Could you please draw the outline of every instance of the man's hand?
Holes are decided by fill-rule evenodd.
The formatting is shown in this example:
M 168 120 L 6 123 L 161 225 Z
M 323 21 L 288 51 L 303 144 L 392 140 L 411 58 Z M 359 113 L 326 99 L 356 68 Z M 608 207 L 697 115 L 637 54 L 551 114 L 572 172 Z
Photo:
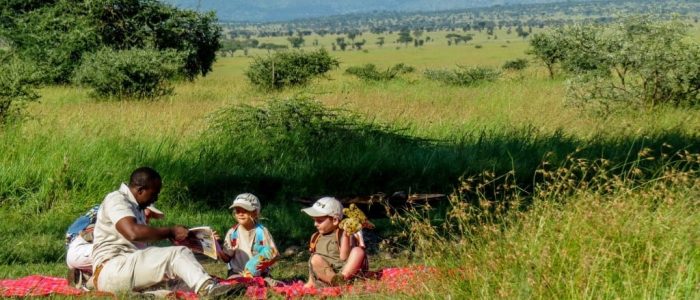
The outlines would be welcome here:
M 173 239 L 176 241 L 181 241 L 187 238 L 189 231 L 186 227 L 180 225 L 176 225 L 171 228 Z

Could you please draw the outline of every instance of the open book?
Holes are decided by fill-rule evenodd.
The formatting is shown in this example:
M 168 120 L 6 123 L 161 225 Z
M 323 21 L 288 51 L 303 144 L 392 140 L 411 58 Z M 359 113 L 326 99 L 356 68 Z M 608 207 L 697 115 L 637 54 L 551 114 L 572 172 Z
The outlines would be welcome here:
M 213 231 L 210 227 L 206 226 L 199 227 L 191 228 L 190 227 L 188 236 L 185 240 L 179 241 L 174 241 L 175 245 L 183 246 L 187 247 L 196 253 L 200 253 L 205 255 L 213 259 L 217 259 L 217 254 L 219 247 L 218 243 L 214 236 Z

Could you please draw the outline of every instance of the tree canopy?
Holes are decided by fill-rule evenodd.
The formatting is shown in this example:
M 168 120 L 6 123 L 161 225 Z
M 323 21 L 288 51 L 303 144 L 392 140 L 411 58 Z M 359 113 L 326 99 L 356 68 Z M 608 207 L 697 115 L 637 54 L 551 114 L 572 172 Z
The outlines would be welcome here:
M 45 1 L 7 0 L 0 5 L 0 37 L 8 42 L 13 50 L 23 57 L 35 61 L 46 76 L 46 81 L 60 83 L 67 82 L 85 54 L 94 52 L 104 47 L 120 50 L 136 48 L 151 48 L 161 50 L 174 50 L 184 54 L 181 72 L 186 78 L 193 79 L 199 75 L 203 76 L 211 71 L 216 52 L 220 47 L 221 29 L 213 12 L 203 13 L 187 10 L 181 10 L 155 0 L 59 0 Z

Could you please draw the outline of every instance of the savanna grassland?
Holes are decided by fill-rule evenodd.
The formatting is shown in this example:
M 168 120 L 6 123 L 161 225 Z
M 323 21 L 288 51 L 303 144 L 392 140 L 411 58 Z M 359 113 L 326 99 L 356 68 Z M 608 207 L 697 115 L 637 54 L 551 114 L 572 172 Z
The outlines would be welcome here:
M 296 198 L 331 194 L 341 197 L 395 192 L 451 194 L 450 200 L 427 213 L 420 208 L 389 219 L 377 219 L 375 234 L 386 241 L 383 247 L 373 246 L 372 268 L 403 264 L 436 266 L 438 272 L 406 298 L 659 298 L 692 299 L 700 297 L 700 186 L 698 173 L 700 146 L 700 110 L 692 107 L 661 106 L 653 109 L 628 109 L 605 116 L 566 105 L 566 75 L 550 79 L 545 68 L 526 55 L 527 40 L 496 30 L 497 40 L 478 33 L 470 43 L 447 47 L 444 33 L 425 33 L 435 38 L 421 48 L 388 42 L 382 48 L 374 44 L 376 36 L 365 32 L 359 39 L 367 39 L 366 51 L 330 51 L 341 63 L 340 68 L 308 85 L 271 93 L 253 88 L 243 74 L 255 55 L 265 55 L 265 49 L 219 58 L 209 76 L 175 85 L 175 94 L 155 101 L 113 101 L 92 99 L 88 90 L 71 85 L 42 87 L 40 102 L 28 105 L 23 121 L 5 125 L 0 132 L 0 279 L 39 273 L 57 276 L 65 275 L 63 233 L 71 221 L 124 182 L 133 168 L 147 164 L 162 172 L 165 186 L 158 204 L 168 217 L 156 224 L 210 225 L 222 233 L 233 223 L 227 207 L 234 194 L 249 191 L 262 196 L 264 221 L 282 248 L 294 245 L 304 248 L 314 226 L 300 211 Z M 341 145 L 325 145 L 323 137 L 294 136 L 294 127 L 287 128 L 290 137 L 281 139 L 215 130 L 221 111 L 246 105 L 268 108 L 270 99 L 310 98 L 359 123 Z M 423 70 L 479 65 L 497 67 L 515 58 L 530 58 L 530 66 L 523 71 L 507 71 L 496 81 L 465 87 L 446 85 L 424 79 Z M 348 67 L 369 63 L 385 68 L 401 62 L 415 67 L 417 71 L 388 82 L 367 82 L 342 73 Z M 286 279 L 306 276 L 303 258 L 289 257 L 272 273 Z M 335 36 L 306 37 L 307 50 L 314 39 L 328 49 Z M 223 265 L 208 264 L 208 269 L 223 275 Z M 398 295 L 381 293 L 378 297 L 393 298 Z M 235 113 L 225 120 L 236 122 Z

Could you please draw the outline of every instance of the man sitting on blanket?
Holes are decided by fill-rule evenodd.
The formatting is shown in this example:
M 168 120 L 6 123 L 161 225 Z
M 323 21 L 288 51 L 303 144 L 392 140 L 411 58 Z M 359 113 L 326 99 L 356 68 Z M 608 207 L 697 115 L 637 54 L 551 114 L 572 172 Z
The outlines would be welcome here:
M 202 297 L 213 298 L 238 294 L 245 292 L 244 284 L 224 285 L 219 283 L 204 271 L 203 267 L 198 263 L 190 249 L 182 246 L 158 247 L 146 247 L 146 242 L 168 239 L 183 240 L 188 236 L 188 229 L 179 225 L 171 227 L 152 227 L 146 224 L 144 209 L 157 201 L 162 185 L 161 176 L 153 169 L 146 167 L 135 169 L 131 175 L 129 185 L 122 184 L 118 190 L 107 195 L 98 210 L 94 232 L 93 259 L 93 282 L 96 290 L 115 293 L 137 291 L 142 291 L 170 279 L 179 279 L 190 289 Z
M 86 213 L 77 218 L 69 227 L 66 232 L 65 244 L 66 250 L 66 262 L 69 268 L 68 277 L 68 281 L 77 288 L 88 290 L 93 288 L 92 283 L 89 279 L 92 275 L 92 266 L 93 236 L 97 213 L 100 205 L 95 205 L 89 209 Z M 146 223 L 148 224 L 150 219 L 160 219 L 164 217 L 164 213 L 158 209 L 152 204 L 143 211 L 146 217 Z

